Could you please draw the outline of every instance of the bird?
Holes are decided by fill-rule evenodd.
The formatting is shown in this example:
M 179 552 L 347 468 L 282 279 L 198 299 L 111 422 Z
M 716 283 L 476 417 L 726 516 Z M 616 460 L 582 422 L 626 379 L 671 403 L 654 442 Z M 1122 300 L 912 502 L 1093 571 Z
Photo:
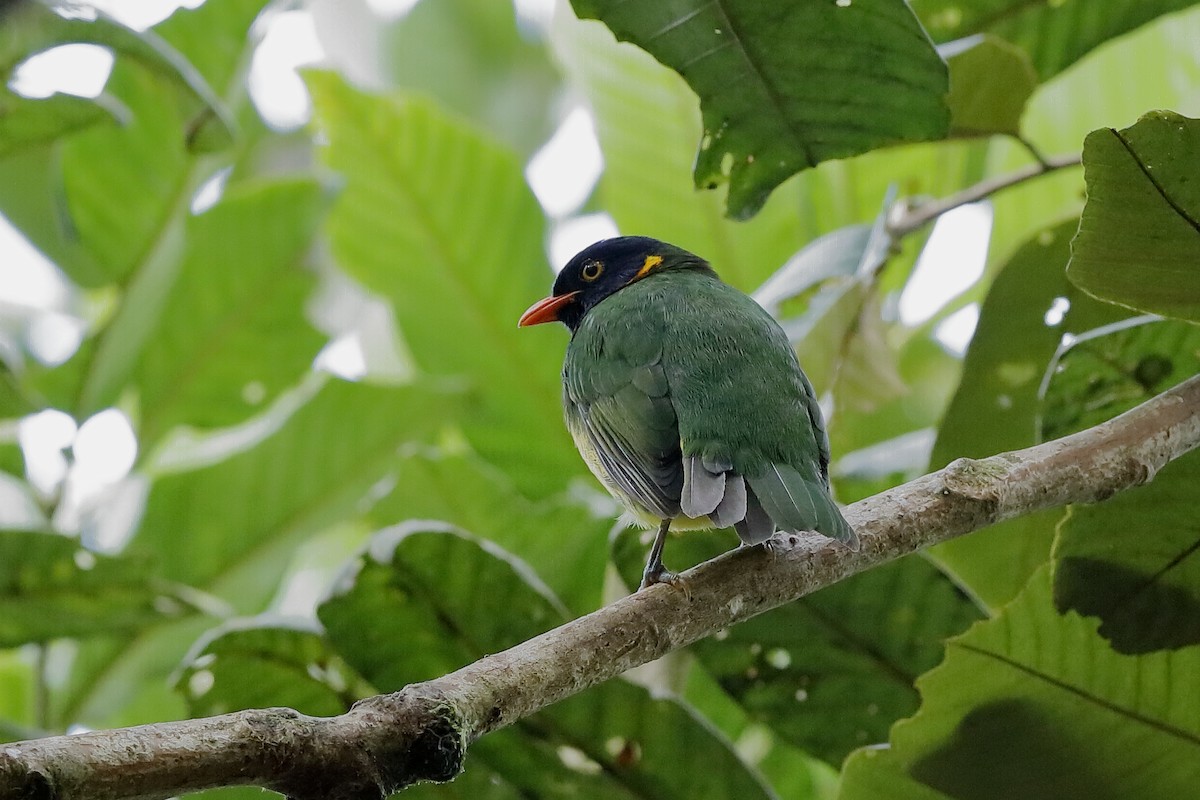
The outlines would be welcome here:
M 779 323 L 749 296 L 721 280 L 707 260 L 674 245 L 644 236 L 622 236 L 598 241 L 573 256 L 554 280 L 551 295 L 531 305 L 518 320 L 519 327 L 559 321 L 571 332 L 562 370 L 564 416 L 567 428 L 589 469 L 640 525 L 658 529 L 644 568 L 640 589 L 678 580 L 662 563 L 668 531 L 734 527 L 742 545 L 764 544 L 778 529 L 787 532 L 816 531 L 857 551 L 860 541 L 832 498 L 829 479 L 830 443 L 815 393 Z

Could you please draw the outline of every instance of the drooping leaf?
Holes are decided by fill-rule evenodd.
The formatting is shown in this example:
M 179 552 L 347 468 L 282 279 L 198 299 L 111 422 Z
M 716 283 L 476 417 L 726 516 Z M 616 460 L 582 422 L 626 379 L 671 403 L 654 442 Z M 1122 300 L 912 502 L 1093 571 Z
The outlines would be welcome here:
M 150 75 L 130 64 L 117 64 L 106 89 L 130 109 L 130 118 L 123 126 L 94 126 L 73 136 L 54 153 L 22 152 L 4 161 L 0 176 L 0 209 L 29 240 L 58 264 L 76 283 L 89 288 L 127 279 L 171 213 L 175 194 L 185 192 L 185 171 L 189 161 L 181 129 L 183 122 L 175 104 L 169 102 L 170 90 Z
M 521 727 L 522 738 L 508 738 L 505 750 L 484 753 L 490 764 L 514 764 L 519 749 L 537 749 L 539 758 L 516 771 L 499 770 L 515 785 L 533 796 L 566 799 L 576 797 L 629 800 L 724 800 L 728 798 L 775 798 L 774 794 L 763 782 L 761 777 L 741 760 L 731 746 L 689 708 L 671 697 L 655 697 L 646 689 L 618 678 L 546 709 Z
M 552 280 L 541 251 L 543 218 L 514 157 L 477 132 L 446 116 L 430 103 L 414 98 L 372 96 L 355 90 L 330 73 L 309 75 L 318 119 L 330 142 L 323 153 L 329 165 L 341 173 L 347 183 L 330 215 L 328 229 L 334 255 L 344 270 L 392 302 L 402 332 L 420 367 L 433 374 L 454 376 L 467 381 L 474 409 L 463 425 L 472 444 L 484 457 L 511 475 L 522 490 L 537 498 L 561 487 L 582 469 L 561 420 L 560 364 L 566 336 L 559 329 L 517 330 L 516 321 L 523 309 L 545 294 Z
M 861 224 L 837 229 L 814 240 L 803 247 L 756 289 L 753 294 L 754 299 L 774 316 L 779 317 L 785 302 L 830 279 L 853 277 L 859 270 L 872 240 L 873 226 Z
M 132 560 L 100 554 L 84 549 L 76 539 L 51 533 L 0 530 L 0 638 L 0 648 L 69 637 L 85 637 L 132 631 L 163 619 L 170 606 L 178 606 L 167 594 L 165 587 L 154 583 L 145 560 Z
M 1200 666 L 1200 647 L 1133 657 L 1114 653 L 1097 633 L 1095 622 L 1071 613 L 1059 615 L 1052 606 L 1049 568 L 1042 568 L 1005 612 L 949 642 L 946 661 L 919 681 L 923 703 L 917 715 L 893 728 L 890 754 L 882 759 L 859 755 L 849 765 L 855 771 L 873 770 L 875 762 L 893 773 L 898 767 L 935 792 L 897 791 L 897 797 L 1048 800 L 1069 797 L 1110 799 L 1186 795 L 1200 778 L 1200 699 L 1190 690 Z M 870 776 L 858 775 L 851 785 L 866 786 Z M 871 795 L 844 793 L 846 800 Z
M 1027 103 L 1039 82 L 1027 54 L 1018 48 L 994 36 L 984 35 L 954 42 L 939 49 L 947 60 L 950 78 L 948 102 L 951 114 L 951 134 L 961 136 L 1000 134 L 1019 135 L 1021 119 Z
M 1150 484 L 1125 493 L 1097 506 L 1075 506 L 1060 527 L 1055 549 L 1054 598 L 1059 611 L 1073 610 L 1100 618 L 1100 633 L 1120 652 L 1133 654 L 1200 643 L 1200 545 L 1191 506 L 1200 477 L 1200 457 L 1192 453 L 1167 466 Z M 1130 321 L 1080 336 L 1058 359 L 1045 393 L 1043 425 L 1047 436 L 1060 436 L 1107 420 L 1200 371 L 1200 326 L 1173 320 Z
M 617 512 L 598 516 L 580 501 L 558 496 L 535 503 L 524 498 L 503 474 L 470 455 L 440 456 L 422 454 L 403 458 L 397 465 L 395 488 L 373 508 L 370 516 L 380 527 L 414 519 L 435 519 L 450 523 L 493 542 L 527 562 L 572 611 L 581 615 L 599 607 L 608 552 L 607 533 Z
M 177 98 L 178 69 L 186 71 L 213 103 L 227 104 L 241 53 L 250 47 L 246 32 L 264 4 L 257 0 L 241 3 L 216 3 L 177 12 L 153 31 L 141 33 L 129 30 L 107 18 L 90 23 L 80 19 L 64 20 L 40 3 L 24 3 L 26 8 L 41 7 L 37 17 L 52 28 L 44 47 L 59 42 L 58 25 L 68 25 L 67 41 L 92 40 L 134 57 L 117 59 L 105 91 L 130 110 L 124 125 L 95 127 L 75 135 L 55 155 L 34 150 L 0 161 L 0 210 L 40 249 L 76 282 L 89 287 L 124 281 L 154 252 L 154 242 L 164 238 L 169 221 L 186 214 L 189 198 L 203 176 L 189 176 L 197 154 L 188 150 L 188 130 L 199 118 Z M 153 56 L 154 47 L 173 53 L 169 62 Z M 202 117 L 215 120 L 225 112 Z M 16 33 L 6 22 L 4 30 Z
M 187 655 L 175 682 L 176 689 L 185 693 L 192 716 L 214 715 L 249 708 L 284 706 L 310 715 L 329 716 L 344 713 L 353 702 L 374 692 L 330 648 L 318 625 L 306 619 L 271 617 L 257 617 L 227 623 L 209 632 L 196 643 Z
M 141 401 L 140 440 L 146 448 L 174 424 L 215 427 L 237 424 L 275 399 L 281 390 L 296 384 L 308 369 L 323 340 L 304 317 L 304 305 L 316 282 L 299 262 L 313 235 L 319 207 L 319 187 L 311 180 L 299 179 L 233 187 L 217 205 L 187 222 L 189 246 L 178 277 L 165 300 L 161 324 L 139 360 L 137 376 Z
M 337 652 L 382 691 L 396 690 L 408 682 L 438 676 L 490 652 L 496 652 L 531 637 L 564 620 L 565 610 L 522 562 L 489 543 L 449 528 L 413 523 L 378 533 L 318 613 Z M 466 765 L 468 780 L 480 781 L 480 771 L 524 797 L 567 798 L 690 798 L 771 797 L 768 789 L 740 762 L 729 745 L 675 700 L 652 698 L 646 690 L 617 679 L 563 701 L 510 728 L 488 735 L 472 745 Z M 452 783 L 446 790 L 426 789 L 434 797 L 459 797 Z M 487 586 L 488 602 L 480 603 L 479 586 Z
M 1192 5 L 1194 0 L 1113 0 L 1103 5 L 1074 2 L 1030 2 L 1026 0 L 976 0 L 966 3 L 956 0 L 912 0 L 913 9 L 936 41 L 943 42 L 977 33 L 991 33 L 1016 44 L 1028 53 L 1042 81 L 1046 81 L 1106 41 L 1133 30 L 1157 17 Z
M 871 293 L 866 296 L 851 328 L 847 331 L 841 361 L 837 367 L 835 389 L 843 401 L 842 414 L 847 409 L 861 413 L 876 411 L 908 393 L 908 388 L 899 372 L 898 355 L 888 342 L 886 324 L 882 317 L 881 302 L 877 293 Z
M 6 71 L 20 59 L 60 45 L 83 43 L 106 47 L 119 58 L 134 61 L 143 68 L 165 79 L 172 86 L 182 90 L 202 107 L 189 131 L 183 131 L 190 147 L 199 150 L 218 150 L 230 145 L 233 135 L 232 123 L 227 110 L 202 73 L 165 39 L 153 30 L 137 31 L 102 13 L 90 20 L 76 15 L 58 13 L 47 4 L 39 2 L 23 2 L 6 11 L 0 33 L 0 64 Z M 82 98 L 72 98 L 83 104 L 90 104 L 101 115 L 113 113 L 104 100 L 92 101 Z M 0 110 L 0 126 L 7 115 Z M 246 4 L 257 11 L 258 5 Z
M 51 142 L 93 125 L 117 122 L 126 112 L 118 100 L 102 95 L 94 100 L 58 93 L 46 98 L 22 98 L 0 87 L 0 159 L 22 150 Z
M 855 747 L 884 740 L 892 723 L 916 710 L 919 698 L 913 684 L 917 677 L 940 661 L 944 638 L 961 632 L 981 614 L 943 575 L 921 557 L 910 557 L 861 574 L 738 625 L 691 648 L 701 664 L 754 720 L 765 723 L 787 742 L 836 765 Z M 729 532 L 688 533 L 667 543 L 666 560 L 677 570 L 714 556 L 737 542 Z M 614 542 L 614 559 L 627 583 L 637 581 L 646 552 L 637 531 L 624 531 Z
M 906 4 L 889 0 L 869 0 L 843 4 L 810 3 L 769 6 L 735 0 L 717 3 L 691 2 L 666 6 L 624 3 L 617 0 L 573 0 L 578 15 L 602 20 L 621 40 L 633 42 L 682 75 L 700 98 L 705 127 L 694 171 L 695 186 L 709 188 L 728 182 L 727 213 L 742 220 L 756 213 L 774 188 L 794 173 L 828 159 L 843 158 L 890 144 L 940 138 L 946 133 L 949 115 L 943 99 L 948 87 L 946 69 Z
M 367 497 L 371 487 L 388 476 L 403 445 L 429 440 L 449 414 L 455 398 L 447 393 L 411 386 L 390 388 L 331 381 L 311 400 L 304 405 L 273 435 L 241 454 L 196 471 L 163 476 L 154 481 L 143 518 L 130 550 L 156 556 L 165 576 L 221 594 L 245 612 L 258 612 L 285 566 L 287 551 L 301 538 L 340 518 Z
M 1200 159 L 1200 121 L 1168 112 L 1151 112 L 1127 129 L 1102 129 L 1089 134 L 1084 143 L 1084 163 L 1089 196 L 1073 246 L 1068 275 L 1080 287 L 1101 299 L 1148 311 L 1200 322 L 1200 183 L 1195 180 L 1195 165 Z
M 895 192 L 890 190 L 873 225 L 857 225 L 838 229 L 808 244 L 756 291 L 754 297 L 778 318 L 787 336 L 796 346 L 798 358 L 819 396 L 830 389 L 860 409 L 875 407 L 904 393 L 904 386 L 896 372 L 893 354 L 884 340 L 875 287 L 876 274 L 888 258 L 892 242 L 886 230 L 886 220 Z M 801 313 L 794 315 L 783 314 L 783 301 L 807 293 L 809 302 Z M 863 373 L 868 373 L 869 391 L 860 392 Z
M 1046 229 L 1022 246 L 1003 267 L 984 301 L 976 331 L 967 352 L 960 385 L 940 426 L 930 466 L 938 469 L 958 457 L 979 458 L 1037 443 L 1038 388 L 1064 334 L 1084 331 L 1120 316 L 1120 310 L 1093 300 L 1068 283 L 1063 271 L 1068 257 L 1068 241 L 1077 224 L 1072 220 Z M 1047 560 L 1055 523 L 1061 518 L 1061 511 L 1049 511 L 1007 522 L 933 548 L 932 555 L 989 608 L 997 608 L 1012 599 L 1036 568 Z

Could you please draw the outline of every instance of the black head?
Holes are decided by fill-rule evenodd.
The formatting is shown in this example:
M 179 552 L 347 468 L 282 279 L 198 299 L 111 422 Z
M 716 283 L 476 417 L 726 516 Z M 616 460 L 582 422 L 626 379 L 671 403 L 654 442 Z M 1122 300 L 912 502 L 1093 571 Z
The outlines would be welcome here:
M 628 285 L 649 275 L 676 269 L 698 269 L 711 272 L 711 267 L 701 258 L 685 250 L 649 237 L 629 236 L 602 240 L 584 249 L 570 260 L 555 280 L 551 296 L 537 303 L 525 312 L 518 325 L 524 326 L 559 320 L 574 332 L 585 314 L 606 298 Z

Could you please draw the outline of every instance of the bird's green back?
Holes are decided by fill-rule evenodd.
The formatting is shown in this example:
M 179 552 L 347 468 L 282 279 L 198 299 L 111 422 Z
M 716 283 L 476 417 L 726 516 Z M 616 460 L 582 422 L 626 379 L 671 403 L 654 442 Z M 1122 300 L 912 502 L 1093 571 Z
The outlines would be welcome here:
M 683 270 L 650 275 L 606 299 L 587 316 L 568 348 L 568 370 L 573 358 L 586 358 L 589 373 L 599 382 L 629 380 L 623 372 L 654 359 L 660 353 L 677 419 L 683 455 L 698 454 L 716 461 L 729 461 L 739 474 L 759 474 L 769 462 L 789 465 L 807 478 L 824 482 L 828 456 L 824 430 L 810 387 L 783 332 L 767 312 L 746 295 L 704 272 Z

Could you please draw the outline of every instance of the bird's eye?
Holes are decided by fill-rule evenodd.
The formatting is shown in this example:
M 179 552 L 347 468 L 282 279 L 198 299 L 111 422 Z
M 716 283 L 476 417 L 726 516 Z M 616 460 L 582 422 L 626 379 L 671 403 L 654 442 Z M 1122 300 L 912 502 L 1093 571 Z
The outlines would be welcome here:
M 581 273 L 582 279 L 587 282 L 593 282 L 603 273 L 604 267 L 603 263 L 599 261 L 589 261 L 584 264 Z

